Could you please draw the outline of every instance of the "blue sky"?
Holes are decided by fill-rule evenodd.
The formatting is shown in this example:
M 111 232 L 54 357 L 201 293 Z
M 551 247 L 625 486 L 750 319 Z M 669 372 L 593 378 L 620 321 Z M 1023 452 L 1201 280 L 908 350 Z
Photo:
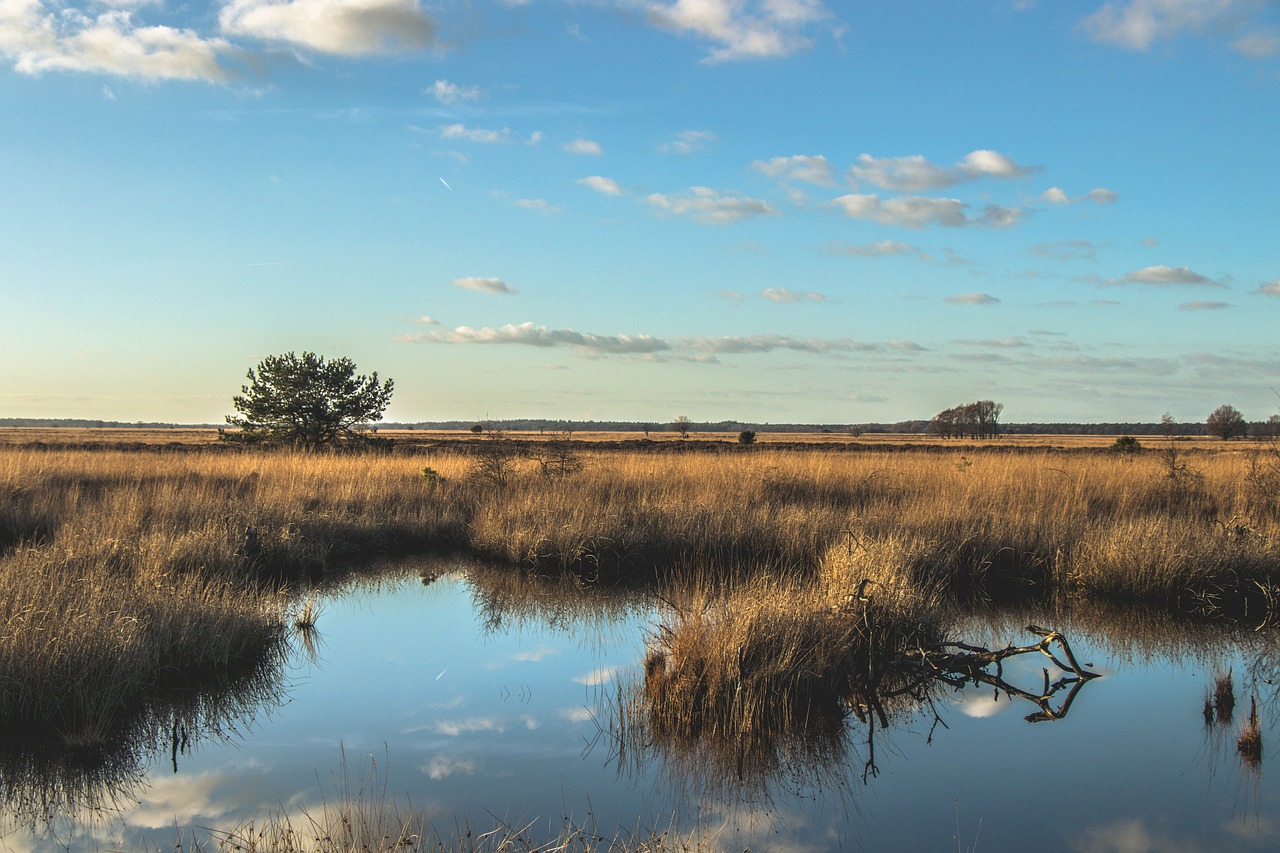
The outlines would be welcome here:
M 1263 0 L 981 0 L 825 4 L 816 0 L 613 0 L 431 3 L 418 0 L 251 0 L 183 5 L 163 0 L 0 0 L 0 416 L 219 422 L 256 361 L 288 350 L 347 356 L 397 383 L 389 420 L 528 417 L 856 422 L 920 418 L 972 398 L 1002 401 L 1007 421 L 1200 420 L 1224 401 L 1261 420 L 1280 405 L 1280 173 L 1273 167 L 1280 126 L 1280 4 Z

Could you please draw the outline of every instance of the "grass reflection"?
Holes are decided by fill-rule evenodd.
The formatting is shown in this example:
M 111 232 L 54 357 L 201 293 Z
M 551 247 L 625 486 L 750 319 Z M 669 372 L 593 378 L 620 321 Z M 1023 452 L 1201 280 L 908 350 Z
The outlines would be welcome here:
M 258 647 L 219 671 L 207 673 L 181 686 L 157 687 L 145 696 L 134 696 L 127 707 L 103 709 L 103 714 L 78 720 L 61 720 L 42 727 L 10 728 L 0 740 L 0 806 L 6 824 L 42 838 L 55 831 L 74 834 L 78 827 L 102 825 L 136 804 L 149 768 L 157 755 L 166 755 L 174 773 L 178 773 L 182 756 L 191 754 L 201 741 L 234 741 L 259 715 L 280 703 L 285 682 L 284 671 L 290 648 L 284 629 L 264 635 Z

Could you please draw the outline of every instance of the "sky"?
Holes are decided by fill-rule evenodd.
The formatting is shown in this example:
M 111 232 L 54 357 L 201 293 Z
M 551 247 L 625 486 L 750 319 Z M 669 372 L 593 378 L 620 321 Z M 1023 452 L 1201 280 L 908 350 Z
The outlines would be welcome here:
M 250 367 L 273 353 L 313 351 L 395 380 L 388 421 L 532 418 L 848 423 L 917 419 L 977 398 L 1003 402 L 1005 422 L 1202 420 L 1223 402 L 1259 421 L 1280 410 L 1280 169 L 1280 4 L 1272 0 L 918 0 L 903 4 L 804 0 L 242 0 L 181 4 L 171 0 L 0 0 L 0 416 L 214 423 L 223 420 Z

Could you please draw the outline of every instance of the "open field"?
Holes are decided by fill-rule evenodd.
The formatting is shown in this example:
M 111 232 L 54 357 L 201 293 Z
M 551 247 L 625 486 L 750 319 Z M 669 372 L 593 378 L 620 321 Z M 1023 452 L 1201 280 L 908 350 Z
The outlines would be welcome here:
M 375 556 L 452 549 L 539 574 L 569 573 L 600 582 L 761 599 L 757 584 L 768 581 L 773 607 L 764 619 L 785 637 L 860 646 L 841 626 L 873 611 L 886 626 L 934 620 L 939 603 L 1072 599 L 1135 603 L 1210 617 L 1231 616 L 1257 626 L 1273 620 L 1280 604 L 1280 461 L 1273 446 L 1174 442 L 1132 455 L 955 447 L 927 452 L 791 450 L 719 454 L 634 452 L 576 440 L 528 447 L 494 439 L 441 449 L 430 456 L 86 449 L 0 446 L 0 720 L 72 743 L 100 743 L 128 725 L 117 717 L 174 681 L 237 672 L 271 657 L 294 590 L 364 566 Z
M 993 439 L 945 439 L 929 434 L 909 434 L 817 432 L 807 433 L 757 431 L 755 444 L 870 449 L 891 449 L 924 447 L 962 449 L 989 447 L 1009 450 L 1026 448 L 1105 449 L 1115 443 L 1115 435 L 1008 435 Z M 122 446 L 131 449 L 219 446 L 219 431 L 209 428 L 142 428 L 0 427 L 0 446 L 45 445 L 55 447 L 93 446 L 98 447 Z M 377 436 L 390 439 L 407 453 L 437 445 L 481 443 L 487 439 L 465 430 L 403 430 L 378 429 Z M 579 443 L 681 444 L 679 434 L 660 428 L 647 435 L 640 432 L 608 432 L 574 431 L 569 437 Z M 1225 442 L 1209 436 L 1179 437 L 1179 442 L 1189 450 L 1209 452 L 1248 452 L 1262 444 L 1248 439 Z M 709 443 L 738 445 L 738 432 L 694 432 L 682 443 L 696 445 Z M 510 440 L 541 443 L 563 440 L 566 434 L 552 431 L 506 431 L 501 434 Z M 1140 436 L 1139 440 L 1145 448 L 1159 445 L 1162 440 L 1159 436 Z
M 663 453 L 575 437 L 572 441 L 485 439 L 443 444 L 430 453 L 315 454 L 137 446 L 0 445 L 0 727 L 40 746 L 35 765 L 27 752 L 0 753 L 0 773 L 75 766 L 78 754 L 109 754 L 121 740 L 149 743 L 186 712 L 172 697 L 205 685 L 237 697 L 268 696 L 290 623 L 299 621 L 306 591 L 374 568 L 379 557 L 447 550 L 483 558 L 475 583 L 496 599 L 524 602 L 525 588 L 570 579 L 576 589 L 644 588 L 669 603 L 669 620 L 656 634 L 629 717 L 636 736 L 706 768 L 734 768 L 754 779 L 838 752 L 848 713 L 883 722 L 928 702 L 938 661 L 912 658 L 912 649 L 942 649 L 958 616 L 975 607 L 1071 602 L 1083 613 L 1119 609 L 1262 629 L 1280 617 L 1280 458 L 1275 445 L 1157 440 L 1135 455 L 998 442 L 990 448 L 941 443 L 915 450 L 890 445 L 856 452 L 818 446 Z M 261 824 L 242 831 L 289 835 L 289 826 Z

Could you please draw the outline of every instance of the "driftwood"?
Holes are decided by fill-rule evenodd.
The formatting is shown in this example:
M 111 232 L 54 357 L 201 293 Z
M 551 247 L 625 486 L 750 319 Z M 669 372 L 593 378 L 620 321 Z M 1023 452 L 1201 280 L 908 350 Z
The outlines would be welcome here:
M 1100 675 L 1081 667 L 1067 640 L 1060 632 L 1029 624 L 1025 629 L 1040 636 L 1039 642 L 1024 646 L 1013 646 L 992 650 L 957 642 L 943 643 L 910 651 L 903 656 L 902 663 L 917 667 L 922 678 L 945 683 L 957 688 L 972 684 L 987 684 L 1011 697 L 1020 697 L 1038 706 L 1040 710 L 1025 717 L 1030 723 L 1062 719 L 1067 713 L 1078 692 L 1085 683 Z M 1037 652 L 1046 656 L 1063 676 L 1052 682 L 1049 667 L 1043 669 L 1043 686 L 1038 694 L 1011 684 L 1003 678 L 1003 662 L 1008 658 Z M 1065 689 L 1067 694 L 1056 709 L 1052 701 Z M 1055 644 L 1062 655 L 1061 660 L 1052 649 Z
M 958 642 L 937 643 L 907 651 L 887 665 L 868 673 L 867 688 L 852 708 L 860 720 L 868 724 L 866 742 L 868 752 L 862 780 L 878 775 L 874 746 L 875 725 L 869 718 L 873 713 L 882 728 L 890 727 L 883 701 L 908 694 L 932 709 L 934 720 L 929 736 L 931 742 L 935 726 L 947 727 L 933 704 L 934 694 L 928 689 L 940 682 L 959 689 L 969 685 L 988 685 L 1010 697 L 1020 697 L 1040 708 L 1024 718 L 1029 722 L 1056 721 L 1065 717 L 1082 686 L 1100 674 L 1082 668 L 1065 637 L 1058 631 L 1030 625 L 1025 629 L 1041 637 L 1035 644 L 993 650 Z M 1013 685 L 1003 678 L 1003 663 L 1006 659 L 1030 653 L 1042 653 L 1063 675 L 1053 682 L 1048 666 L 1043 669 L 1043 684 L 1039 694 Z M 890 690 L 882 688 L 885 677 L 892 674 L 899 685 Z M 1065 690 L 1066 694 L 1056 709 L 1053 701 Z M 1061 658 L 1052 649 L 1057 645 Z

